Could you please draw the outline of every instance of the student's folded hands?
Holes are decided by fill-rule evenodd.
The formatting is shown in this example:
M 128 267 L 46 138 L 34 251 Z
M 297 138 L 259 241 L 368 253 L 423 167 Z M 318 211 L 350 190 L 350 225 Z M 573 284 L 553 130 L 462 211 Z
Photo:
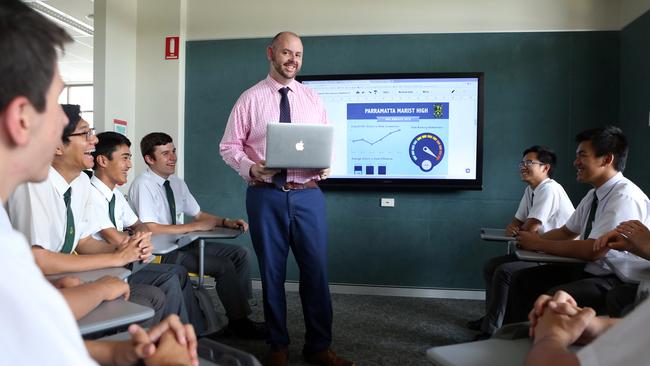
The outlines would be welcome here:
M 533 233 L 525 231 L 519 231 L 516 238 L 518 246 L 523 249 L 528 250 L 537 250 L 536 244 L 538 239 L 540 238 L 538 233 Z
M 112 364 L 120 366 L 135 365 L 139 360 L 143 360 L 146 365 L 156 366 L 161 365 L 189 365 L 198 366 L 197 339 L 191 324 L 182 324 L 178 316 L 171 315 L 147 331 L 134 323 L 128 329 L 132 340 L 115 343 Z

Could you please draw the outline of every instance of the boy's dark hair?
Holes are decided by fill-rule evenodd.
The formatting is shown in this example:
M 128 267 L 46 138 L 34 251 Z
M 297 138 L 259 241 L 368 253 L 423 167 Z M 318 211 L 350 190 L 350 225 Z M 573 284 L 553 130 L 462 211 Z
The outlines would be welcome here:
M 161 132 L 154 132 L 148 134 L 142 138 L 140 145 L 140 150 L 144 159 L 147 155 L 154 158 L 155 147 L 165 145 L 174 141 L 168 134 Z
M 548 176 L 550 178 L 552 178 L 555 167 L 557 160 L 556 153 L 555 155 L 554 151 L 545 146 L 535 145 L 528 148 L 523 152 L 522 156 L 532 152 L 537 154 L 538 160 L 542 163 L 549 165 Z
M 80 120 L 81 120 L 80 107 L 79 105 L 65 104 L 61 104 L 62 108 L 66 115 L 68 119 L 68 124 L 64 127 L 62 135 L 62 140 L 64 144 L 68 144 L 70 140 L 69 139 L 70 135 L 74 132 Z
M 601 157 L 611 153 L 614 157 L 613 166 L 617 171 L 622 172 L 624 171 L 629 150 L 627 139 L 620 128 L 613 126 L 607 126 L 602 128 L 596 128 L 583 131 L 576 135 L 576 142 L 579 143 L 586 141 L 590 141 L 597 157 Z
M 112 160 L 112 154 L 116 151 L 119 146 L 125 145 L 128 147 L 132 146 L 130 140 L 125 136 L 119 133 L 111 131 L 108 131 L 97 134 L 98 142 L 95 146 L 95 150 L 92 154 L 94 159 L 94 163 L 93 170 L 97 170 L 98 166 L 97 160 L 98 156 L 105 156 L 108 160 Z
M 36 12 L 19 0 L 1 0 L 0 5 L 0 110 L 4 110 L 11 101 L 17 97 L 22 96 L 26 97 L 40 114 L 46 107 L 46 94 L 52 82 L 56 68 L 57 48 L 63 49 L 64 44 L 73 40 L 63 29 Z

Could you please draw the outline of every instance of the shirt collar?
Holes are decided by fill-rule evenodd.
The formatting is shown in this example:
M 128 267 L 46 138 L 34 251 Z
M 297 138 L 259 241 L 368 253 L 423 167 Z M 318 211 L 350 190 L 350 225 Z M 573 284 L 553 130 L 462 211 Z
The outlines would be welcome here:
M 109 189 L 107 185 L 94 175 L 93 176 L 90 180 L 90 181 L 94 188 L 98 190 L 104 197 L 107 201 L 111 200 L 113 196 L 113 191 Z
M 624 178 L 623 173 L 619 172 L 611 178 L 598 188 L 596 190 L 596 194 L 598 198 L 599 202 L 600 201 L 606 197 L 608 193 L 612 190 L 615 185 Z
M 64 177 L 54 168 L 50 165 L 49 172 L 49 178 L 57 192 L 58 192 L 60 196 L 63 196 L 68 189 L 70 188 L 70 184 L 68 184 Z M 79 173 L 82 174 L 84 173 Z
M 0 204 L 0 230 L 6 231 L 7 230 L 13 230 L 12 226 L 9 219 L 8 215 L 3 205 Z M 1 199 L 0 202 L 2 202 Z
M 154 172 L 149 168 L 146 168 L 145 172 L 150 176 L 152 180 L 160 186 L 163 186 L 166 180 L 171 180 L 172 175 L 167 179 L 165 179 Z
M 542 186 L 548 182 L 552 181 L 551 180 L 550 178 L 547 178 L 545 179 L 539 184 L 538 185 L 533 191 L 533 193 L 536 193 Z
M 297 81 L 295 79 L 293 80 L 287 85 L 282 84 L 278 82 L 274 79 L 269 74 L 265 80 L 268 86 L 275 92 L 276 92 L 280 89 L 285 87 L 289 87 L 290 91 L 295 92 L 296 90 L 296 85 Z

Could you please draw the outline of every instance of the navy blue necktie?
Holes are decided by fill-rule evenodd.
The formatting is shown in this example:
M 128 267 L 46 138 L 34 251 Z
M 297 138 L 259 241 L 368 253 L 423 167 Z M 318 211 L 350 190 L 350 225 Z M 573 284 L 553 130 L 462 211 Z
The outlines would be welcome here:
M 279 123 L 291 123 L 291 119 L 290 106 L 288 97 L 289 87 L 285 87 L 278 90 L 281 95 L 280 106 L 280 112 Z M 278 187 L 282 187 L 286 182 L 287 173 L 286 169 L 282 169 L 281 171 L 273 176 L 273 180 L 274 184 Z

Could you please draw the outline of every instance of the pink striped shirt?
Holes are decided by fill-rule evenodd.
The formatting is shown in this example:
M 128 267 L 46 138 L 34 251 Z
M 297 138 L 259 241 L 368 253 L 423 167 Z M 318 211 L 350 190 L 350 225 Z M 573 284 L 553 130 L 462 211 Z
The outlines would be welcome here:
M 279 121 L 280 109 L 279 107 L 281 96 L 278 90 L 285 86 L 268 77 L 244 92 L 237 101 L 232 110 L 220 144 L 220 153 L 225 162 L 239 173 L 248 183 L 254 179 L 249 175 L 251 166 L 265 158 L 267 123 Z M 287 86 L 291 89 L 288 94 L 292 123 L 328 124 L 326 112 L 322 102 L 317 93 L 298 82 L 294 80 Z M 287 182 L 303 183 L 313 179 L 319 180 L 318 170 L 308 169 L 287 169 Z M 270 178 L 264 181 L 273 182 Z

